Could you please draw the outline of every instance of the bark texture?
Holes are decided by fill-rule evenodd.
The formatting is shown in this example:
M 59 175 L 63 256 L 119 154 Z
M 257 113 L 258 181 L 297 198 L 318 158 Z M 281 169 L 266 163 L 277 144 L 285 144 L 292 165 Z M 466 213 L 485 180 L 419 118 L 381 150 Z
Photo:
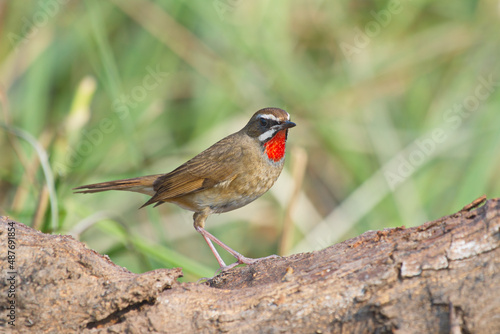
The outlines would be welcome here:
M 19 223 L 10 224 L 6 217 L 0 218 L 0 261 L 3 271 L 0 286 L 0 330 L 39 333 L 72 333 L 77 332 L 100 333 L 320 333 L 500 333 L 500 199 L 494 199 L 479 207 L 475 203 L 452 215 L 412 228 L 398 228 L 367 232 L 357 237 L 316 252 L 293 255 L 285 258 L 269 259 L 250 266 L 235 268 L 204 283 L 179 283 L 175 280 L 183 274 L 179 268 L 157 270 L 141 274 L 134 274 L 112 263 L 107 257 L 96 253 L 69 236 L 43 234 Z M 7 302 L 8 227 L 14 225 L 16 244 L 16 327 L 9 325 Z

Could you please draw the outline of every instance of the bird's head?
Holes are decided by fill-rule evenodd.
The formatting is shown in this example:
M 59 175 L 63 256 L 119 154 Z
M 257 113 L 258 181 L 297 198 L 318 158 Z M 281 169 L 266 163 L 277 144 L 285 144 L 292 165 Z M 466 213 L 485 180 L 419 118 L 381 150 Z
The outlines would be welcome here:
M 290 121 L 290 115 L 284 110 L 277 108 L 265 108 L 256 112 L 252 117 L 243 130 L 244 130 L 247 135 L 257 140 L 262 146 L 270 160 L 277 162 L 283 159 L 285 154 L 285 145 L 289 128 L 296 126 L 296 124 Z

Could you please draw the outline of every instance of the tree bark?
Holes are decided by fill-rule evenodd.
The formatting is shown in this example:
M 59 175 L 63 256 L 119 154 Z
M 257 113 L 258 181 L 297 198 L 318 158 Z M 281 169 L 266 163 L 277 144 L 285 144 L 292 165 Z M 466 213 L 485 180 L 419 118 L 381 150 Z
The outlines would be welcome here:
M 181 269 L 162 269 L 140 274 L 131 273 L 69 236 L 47 235 L 4 217 L 0 219 L 0 261 L 2 268 L 0 307 L 0 331 L 43 333 L 71 333 L 78 332 L 101 333 L 323 333 L 500 333 L 500 199 L 493 199 L 477 209 L 481 201 L 471 204 L 455 214 L 412 228 L 395 228 L 367 232 L 357 237 L 319 251 L 266 260 L 253 265 L 235 268 L 203 283 L 180 283 L 175 280 L 182 275 Z M 11 325 L 12 313 L 14 304 L 15 327 Z M 13 289 L 15 296 L 8 295 Z

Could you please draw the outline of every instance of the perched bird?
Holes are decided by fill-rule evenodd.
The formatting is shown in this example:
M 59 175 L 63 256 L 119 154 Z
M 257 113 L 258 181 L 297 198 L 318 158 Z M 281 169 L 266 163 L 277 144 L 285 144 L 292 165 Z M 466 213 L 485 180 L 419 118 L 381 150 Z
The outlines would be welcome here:
M 142 207 L 152 204 L 159 205 L 165 202 L 173 203 L 183 208 L 194 212 L 194 228 L 203 236 L 223 271 L 239 264 L 251 264 L 264 258 L 254 259 L 245 257 L 223 243 L 203 228 L 206 220 L 210 214 L 227 212 L 241 207 L 253 201 L 268 191 L 277 179 L 283 169 L 288 129 L 295 126 L 287 112 L 278 108 L 265 108 L 256 112 L 241 130 L 224 138 L 168 174 L 159 174 L 87 185 L 76 188 L 78 193 L 91 193 L 112 190 L 121 190 L 137 192 L 152 196 Z M 211 241 L 216 243 L 235 257 L 237 261 L 227 267 Z

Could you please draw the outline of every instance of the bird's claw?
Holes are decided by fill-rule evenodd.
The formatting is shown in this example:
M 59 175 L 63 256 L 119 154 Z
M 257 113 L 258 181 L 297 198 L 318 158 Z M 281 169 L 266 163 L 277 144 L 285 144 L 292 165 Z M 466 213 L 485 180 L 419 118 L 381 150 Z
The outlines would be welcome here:
M 278 258 L 281 256 L 275 255 L 271 255 L 266 257 L 258 258 L 249 258 L 244 256 L 240 254 L 240 256 L 236 257 L 237 261 L 229 265 L 223 266 L 219 268 L 216 272 L 216 275 L 223 272 L 233 268 L 241 264 L 251 265 L 261 261 L 264 260 L 272 258 Z

